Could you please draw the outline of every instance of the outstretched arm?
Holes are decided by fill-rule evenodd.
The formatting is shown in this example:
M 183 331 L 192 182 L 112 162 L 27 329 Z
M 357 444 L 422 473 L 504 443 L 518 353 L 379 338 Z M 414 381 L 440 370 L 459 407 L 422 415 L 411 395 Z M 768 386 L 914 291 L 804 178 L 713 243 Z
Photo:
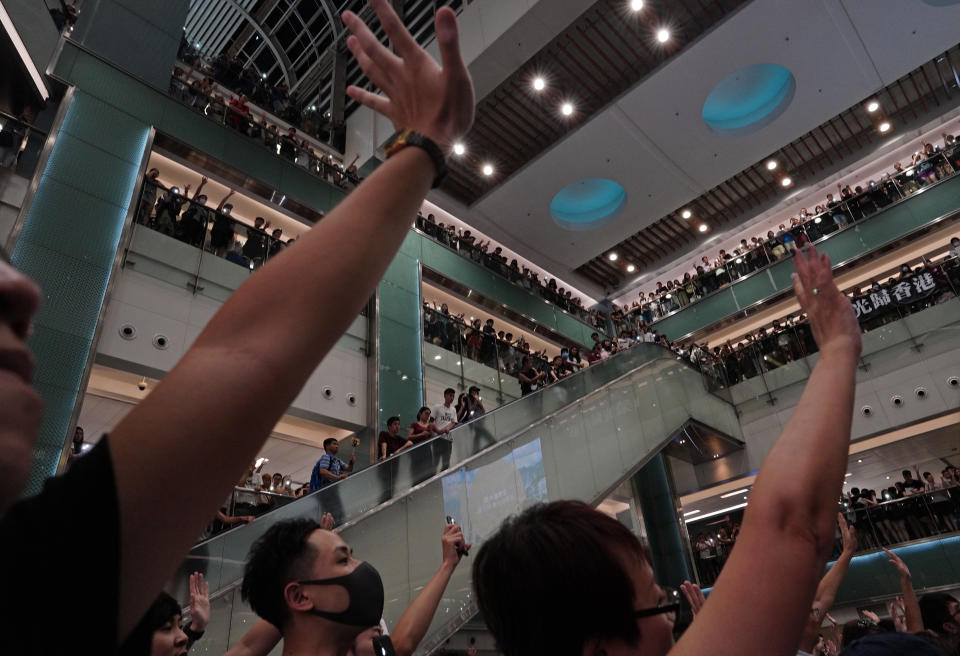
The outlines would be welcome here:
M 918 600 L 916 593 L 912 585 L 912 575 L 906 564 L 893 552 L 886 548 L 883 548 L 884 553 L 888 556 L 889 562 L 897 569 L 900 579 L 906 628 L 908 633 L 918 633 L 923 631 L 924 627 Z
M 754 653 L 794 655 L 814 599 L 816 585 L 833 541 L 833 528 L 848 452 L 852 416 L 856 365 L 861 346 L 859 329 L 850 303 L 833 283 L 829 259 L 811 248 L 796 253 L 794 288 L 801 305 L 807 313 L 821 354 L 789 423 L 761 467 L 736 545 L 701 613 L 670 654 L 674 656 L 710 653 L 716 656 Z M 761 608 L 765 611 L 732 639 L 718 645 L 714 637 L 742 619 L 743 608 Z
M 399 247 L 436 174 L 431 159 L 419 148 L 409 147 L 391 157 L 298 242 L 297 248 L 286 249 L 248 279 L 223 305 L 178 364 L 138 406 L 125 417 L 108 438 L 120 508 L 121 545 L 118 641 L 133 627 L 240 474 L 248 464 L 308 378 L 370 296 Z M 352 87 L 350 97 L 390 117 L 395 126 L 417 130 L 445 148 L 472 125 L 474 98 L 469 74 L 460 56 L 455 13 L 447 7 L 437 11 L 436 28 L 443 68 L 417 46 L 385 0 L 371 1 L 399 56 L 386 49 L 354 13 L 346 12 L 343 20 L 353 33 L 347 43 L 367 75 L 385 91 L 385 97 Z M 164 484 L 170 470 L 198 484 L 170 488 Z
M 202 176 L 201 181 L 193 195 L 192 198 L 194 200 L 201 194 L 202 190 L 208 181 L 208 177 Z
M 835 601 L 837 592 L 845 576 L 857 547 L 857 541 L 855 529 L 847 524 L 846 520 L 841 513 L 837 513 L 837 523 L 841 531 L 843 550 L 831 569 L 823 576 L 816 590 L 807 625 L 800 642 L 799 650 L 811 653 L 816 643 L 822 621 Z
M 423 638 L 436 612 L 446 587 L 461 558 L 458 546 L 463 544 L 462 528 L 453 524 L 445 526 L 442 539 L 443 560 L 440 568 L 406 610 L 398 622 L 391 636 L 397 656 L 411 656 Z M 464 545 L 468 551 L 471 545 Z
M 235 190 L 230 190 L 228 194 L 221 200 L 217 207 L 217 212 L 221 211 L 229 199 L 235 194 Z

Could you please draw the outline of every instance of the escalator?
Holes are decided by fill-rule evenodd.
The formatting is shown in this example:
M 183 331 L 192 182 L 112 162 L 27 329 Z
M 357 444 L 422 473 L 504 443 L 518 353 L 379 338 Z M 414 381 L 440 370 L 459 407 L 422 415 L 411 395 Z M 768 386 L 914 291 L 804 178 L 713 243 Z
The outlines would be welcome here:
M 189 571 L 204 570 L 211 587 L 213 618 L 196 652 L 221 654 L 241 637 L 258 618 L 240 601 L 239 588 L 245 558 L 252 542 L 278 520 L 304 516 L 316 518 L 328 510 L 341 516 L 341 533 L 359 559 L 371 561 L 381 573 L 386 593 L 385 619 L 391 627 L 440 564 L 440 537 L 446 515 L 460 523 L 475 549 L 508 517 L 535 502 L 573 498 L 596 504 L 665 447 L 692 421 L 734 438 L 742 436 L 734 407 L 706 390 L 701 374 L 667 349 L 643 343 L 542 390 L 501 407 L 476 420 L 322 490 L 261 517 L 253 524 L 224 533 L 194 547 L 171 586 L 181 599 Z M 418 653 L 431 653 L 474 614 L 469 557 L 456 571 Z

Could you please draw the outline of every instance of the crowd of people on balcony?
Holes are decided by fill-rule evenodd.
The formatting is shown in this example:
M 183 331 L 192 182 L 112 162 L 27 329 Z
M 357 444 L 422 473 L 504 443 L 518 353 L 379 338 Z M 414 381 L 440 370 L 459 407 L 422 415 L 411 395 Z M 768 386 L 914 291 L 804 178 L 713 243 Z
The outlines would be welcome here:
M 228 202 L 235 192 L 230 190 L 214 209 L 208 206 L 208 196 L 202 192 L 209 179 L 203 177 L 191 196 L 191 185 L 165 187 L 159 181 L 160 170 L 151 167 L 145 177 L 136 220 L 140 224 L 250 270 L 258 269 L 265 262 L 293 244 L 297 238 L 284 239 L 282 228 L 271 228 L 271 224 L 262 217 L 256 217 L 252 226 L 232 217 L 233 205 Z
M 902 478 L 878 493 L 873 489 L 844 486 L 845 490 L 841 503 L 841 512 L 846 522 L 856 530 L 858 551 L 876 550 L 903 543 L 960 531 L 960 467 L 948 463 L 939 473 L 925 471 L 921 474 L 919 466 L 901 471 Z M 688 523 L 688 527 L 700 584 L 706 588 L 713 584 L 731 554 L 740 531 L 740 522 L 743 510 L 725 516 L 719 521 Z M 834 557 L 840 556 L 843 548 L 840 531 L 835 534 Z
M 571 291 L 559 286 L 554 278 L 541 280 L 539 273 L 519 264 L 516 258 L 511 259 L 503 255 L 503 247 L 492 243 L 491 240 L 478 239 L 469 229 L 459 229 L 453 224 L 438 223 L 431 212 L 425 217 L 419 212 L 415 224 L 422 233 L 505 278 L 514 284 L 538 295 L 545 300 L 574 315 L 590 325 L 606 331 L 606 315 L 596 310 L 589 310 L 583 306 L 582 299 Z
M 730 250 L 720 249 L 715 258 L 704 256 L 678 279 L 657 282 L 654 290 L 642 292 L 630 306 L 614 307 L 614 313 L 642 315 L 644 321 L 651 322 L 688 305 L 743 277 L 780 260 L 790 257 L 797 249 L 866 218 L 893 203 L 960 170 L 960 145 L 954 136 L 944 133 L 942 146 L 923 142 L 906 169 L 897 161 L 892 172 L 884 174 L 879 180 L 870 180 L 863 185 L 837 184 L 837 194 L 827 193 L 825 200 L 810 211 L 804 206 L 799 213 L 764 235 L 742 238 L 738 246 Z
M 225 52 L 206 59 L 189 41 L 183 34 L 178 52 L 178 60 L 229 90 L 238 98 L 242 97 L 267 110 L 285 122 L 296 127 L 300 132 L 325 143 L 340 144 L 339 150 L 343 149 L 342 143 L 345 137 L 345 125 L 341 122 L 337 122 L 329 111 L 322 111 L 317 104 L 303 101 L 296 90 L 290 90 L 282 80 L 274 84 L 267 82 L 266 77 L 258 72 L 253 64 L 244 64 L 240 57 Z
M 893 321 L 956 297 L 960 291 L 960 238 L 953 237 L 946 256 L 939 262 L 924 259 L 916 267 L 904 262 L 897 274 L 884 281 L 873 280 L 867 285 L 858 285 L 847 292 L 864 332 L 868 332 Z M 730 386 L 818 352 L 806 315 L 801 313 L 788 315 L 745 335 L 740 339 L 710 348 L 705 344 L 692 344 L 689 349 L 691 360 L 709 375 L 707 379 L 723 386 Z
M 344 189 L 354 188 L 360 181 L 355 160 L 346 166 L 335 156 L 319 148 L 307 138 L 311 133 L 293 125 L 281 126 L 269 119 L 267 113 L 261 110 L 258 116 L 249 98 L 244 92 L 234 96 L 224 95 L 213 76 L 201 74 L 198 78 L 193 67 L 183 68 L 178 65 L 173 70 L 168 93 L 172 97 L 204 114 L 211 119 L 261 143 L 271 152 Z

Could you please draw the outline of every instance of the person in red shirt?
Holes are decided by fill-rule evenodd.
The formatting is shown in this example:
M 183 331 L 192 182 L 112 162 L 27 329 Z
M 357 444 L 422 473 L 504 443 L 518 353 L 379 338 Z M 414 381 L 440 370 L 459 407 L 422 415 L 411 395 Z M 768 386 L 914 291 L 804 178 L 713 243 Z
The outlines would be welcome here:
M 391 416 L 387 421 L 387 430 L 380 433 L 378 439 L 378 461 L 382 461 L 391 456 L 413 445 L 413 441 L 399 437 L 400 419 L 398 416 Z

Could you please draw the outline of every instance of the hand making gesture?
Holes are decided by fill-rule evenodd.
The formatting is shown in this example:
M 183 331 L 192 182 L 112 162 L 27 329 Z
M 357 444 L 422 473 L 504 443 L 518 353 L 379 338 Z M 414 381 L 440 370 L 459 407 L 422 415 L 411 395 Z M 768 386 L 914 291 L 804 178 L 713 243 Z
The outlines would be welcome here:
M 854 350 L 859 357 L 861 346 L 861 333 L 851 303 L 839 290 L 833 280 L 830 258 L 823 254 L 818 254 L 814 246 L 796 251 L 794 260 L 797 273 L 793 277 L 793 287 L 802 308 L 807 314 L 813 335 L 821 352 Z
M 190 625 L 191 630 L 197 633 L 202 633 L 209 623 L 211 616 L 211 609 L 209 595 L 209 583 L 204 581 L 204 577 L 202 573 L 194 572 L 189 579 L 189 590 L 190 598 L 189 603 Z
M 365 74 L 384 94 L 379 95 L 354 86 L 348 88 L 347 93 L 353 99 L 390 119 L 396 130 L 411 129 L 428 137 L 446 151 L 455 139 L 468 131 L 473 123 L 475 101 L 472 81 L 460 54 L 456 16 L 453 10 L 445 7 L 436 11 L 435 26 L 442 66 L 420 47 L 405 28 L 387 0 L 370 0 L 372 5 L 390 41 L 396 50 L 396 55 L 382 44 L 358 16 L 349 10 L 342 17 L 345 25 L 353 34 L 346 42 Z

